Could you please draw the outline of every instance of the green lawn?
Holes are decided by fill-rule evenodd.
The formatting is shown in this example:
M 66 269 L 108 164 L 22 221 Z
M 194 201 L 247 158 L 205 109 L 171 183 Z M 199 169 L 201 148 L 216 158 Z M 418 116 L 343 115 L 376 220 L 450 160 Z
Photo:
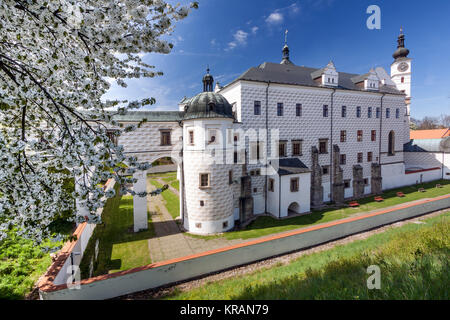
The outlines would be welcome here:
M 269 268 L 265 268 L 249 274 L 206 284 L 186 292 L 177 291 L 164 298 L 169 299 L 441 299 L 448 300 L 450 297 L 448 288 L 450 283 L 450 212 L 425 220 L 423 224 L 410 223 L 398 228 L 393 228 L 365 239 L 338 246 L 328 250 L 303 256 L 285 265 L 280 264 Z M 378 265 L 381 271 L 381 290 L 369 290 L 366 285 L 368 276 L 366 270 L 369 265 Z
M 154 229 L 149 214 L 148 218 L 149 230 L 133 233 L 133 200 L 132 196 L 121 196 L 118 191 L 118 187 L 116 184 L 116 197 L 107 200 L 102 216 L 103 223 L 96 227 L 84 254 L 80 267 L 83 279 L 89 277 L 89 266 L 91 258 L 94 254 L 96 241 L 99 240 L 99 252 L 97 261 L 94 264 L 94 276 L 115 272 L 145 265 L 151 263 L 150 255 L 148 245 L 148 239 L 154 236 Z
M 169 189 L 167 189 L 161 193 L 162 196 L 165 201 L 165 205 L 168 211 L 175 220 L 180 214 L 180 210 L 179 199 L 178 195 L 177 195 Z M 153 179 L 149 181 L 152 184 L 156 187 L 158 188 L 162 188 L 164 186 L 156 180 L 154 179 Z
M 51 263 L 50 253 L 42 250 L 44 247 L 55 248 L 64 244 L 60 241 L 56 242 L 46 241 L 40 245 L 35 245 L 32 240 L 25 239 L 19 236 L 13 231 L 9 231 L 7 238 L 0 243 L 0 299 L 24 299 L 25 295 L 29 293 L 38 279 L 47 269 Z
M 170 184 L 172 187 L 179 191 L 179 180 L 174 180 L 176 181 L 172 181 Z
M 440 180 L 414 186 L 404 187 L 383 192 L 382 196 L 385 200 L 382 202 L 374 202 L 373 196 L 357 200 L 360 204 L 360 208 L 353 208 L 329 209 L 314 211 L 310 214 L 281 220 L 265 216 L 258 218 L 243 230 L 227 232 L 222 235 L 203 236 L 187 234 L 192 237 L 207 239 L 205 240 L 223 237 L 227 239 L 247 239 L 259 237 L 272 234 L 336 220 L 348 217 L 358 213 L 366 212 L 396 205 L 406 202 L 427 198 L 431 198 L 450 193 L 450 180 Z M 397 191 L 402 191 L 406 196 L 401 198 L 396 196 Z M 420 192 L 416 191 L 421 187 L 427 190 L 425 192 Z M 436 183 L 442 184 L 442 188 L 435 188 Z

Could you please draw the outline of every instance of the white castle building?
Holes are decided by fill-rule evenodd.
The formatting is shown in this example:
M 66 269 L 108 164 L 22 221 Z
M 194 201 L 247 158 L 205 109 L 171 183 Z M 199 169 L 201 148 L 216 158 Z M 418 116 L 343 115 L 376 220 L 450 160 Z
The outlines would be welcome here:
M 417 170 L 408 176 L 408 165 L 405 161 L 404 147 L 409 141 L 409 110 L 411 91 L 411 62 L 404 44 L 404 36 L 401 31 L 389 76 L 383 68 L 372 69 L 362 75 L 341 72 L 331 61 L 322 69 L 299 66 L 290 61 L 288 45 L 284 45 L 281 63 L 265 62 L 249 69 L 226 86 L 213 88 L 214 81 L 208 70 L 203 79 L 203 92 L 189 99 L 185 98 L 179 103 L 179 111 L 138 111 L 115 117 L 117 121 L 128 124 L 146 120 L 136 131 L 121 134 L 118 143 L 124 145 L 126 153 L 136 155 L 140 160 L 152 162 L 163 157 L 171 157 L 178 166 L 178 177 L 180 181 L 180 215 L 185 229 L 192 233 L 207 234 L 227 231 L 259 214 L 267 213 L 277 218 L 306 213 L 329 202 L 340 204 L 349 198 L 358 198 L 371 194 L 379 194 L 385 189 L 417 183 Z M 147 218 L 146 199 L 134 198 L 135 230 L 146 228 Z M 136 191 L 145 188 L 145 173 L 137 173 Z

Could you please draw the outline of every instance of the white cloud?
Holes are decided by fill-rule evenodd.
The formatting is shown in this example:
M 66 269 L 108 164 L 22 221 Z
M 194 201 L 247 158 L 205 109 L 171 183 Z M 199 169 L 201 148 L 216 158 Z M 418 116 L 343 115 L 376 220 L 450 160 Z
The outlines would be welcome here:
M 279 24 L 283 22 L 284 18 L 283 14 L 279 12 L 274 12 L 270 14 L 265 21 L 269 24 Z
M 215 46 L 217 42 L 216 43 L 216 39 L 212 39 L 210 42 L 211 45 L 214 46 Z
M 247 42 L 248 33 L 243 31 L 244 30 L 238 30 L 233 36 L 236 42 L 238 42 L 240 44 L 245 45 Z
M 251 28 L 252 33 L 255 34 L 256 34 L 257 30 L 258 32 L 259 27 L 255 26 Z

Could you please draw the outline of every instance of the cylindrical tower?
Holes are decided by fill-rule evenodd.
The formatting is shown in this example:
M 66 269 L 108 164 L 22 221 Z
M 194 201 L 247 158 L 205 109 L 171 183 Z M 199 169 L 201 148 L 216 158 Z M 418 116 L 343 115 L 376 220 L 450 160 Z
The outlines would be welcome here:
M 234 165 L 233 160 L 227 161 L 226 151 L 228 130 L 232 129 L 234 120 L 232 113 L 232 107 L 222 95 L 209 91 L 205 91 L 190 99 L 186 105 L 183 120 L 183 151 L 185 204 L 184 227 L 190 232 L 200 234 L 220 233 L 232 229 L 234 225 L 233 200 L 233 176 L 232 172 Z

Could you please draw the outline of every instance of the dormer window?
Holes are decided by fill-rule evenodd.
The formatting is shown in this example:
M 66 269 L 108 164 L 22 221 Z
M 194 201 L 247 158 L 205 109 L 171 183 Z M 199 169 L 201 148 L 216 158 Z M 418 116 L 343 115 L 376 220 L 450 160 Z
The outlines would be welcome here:
M 318 84 L 325 86 L 337 86 L 338 84 L 338 73 L 333 63 L 334 62 L 330 62 L 325 68 L 317 70 L 312 73 L 311 74 L 312 79 Z
M 210 111 L 214 111 L 215 108 L 215 104 L 214 103 L 210 103 L 208 104 L 209 110 Z

